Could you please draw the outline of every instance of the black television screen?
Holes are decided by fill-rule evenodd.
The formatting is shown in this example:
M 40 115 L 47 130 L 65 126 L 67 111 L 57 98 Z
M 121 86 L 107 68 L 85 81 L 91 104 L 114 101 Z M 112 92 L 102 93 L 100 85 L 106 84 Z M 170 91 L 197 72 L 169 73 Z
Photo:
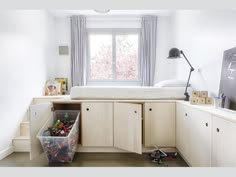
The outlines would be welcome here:
M 229 101 L 227 102 L 229 103 L 227 107 L 225 108 L 236 111 L 236 47 L 225 51 L 224 52 L 221 75 L 220 86 L 219 94 L 222 94 L 227 97 Z

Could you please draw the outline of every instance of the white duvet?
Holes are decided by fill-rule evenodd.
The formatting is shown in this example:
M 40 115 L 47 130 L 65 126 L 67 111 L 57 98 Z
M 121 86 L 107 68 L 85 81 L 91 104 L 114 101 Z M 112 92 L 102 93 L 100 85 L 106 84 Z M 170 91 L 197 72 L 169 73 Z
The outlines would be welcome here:
M 154 87 L 120 87 L 96 86 L 76 86 L 71 88 L 71 92 L 70 95 L 71 99 L 123 99 L 141 99 L 139 100 L 146 99 L 184 99 L 184 95 L 185 87 L 166 87 L 162 88 Z

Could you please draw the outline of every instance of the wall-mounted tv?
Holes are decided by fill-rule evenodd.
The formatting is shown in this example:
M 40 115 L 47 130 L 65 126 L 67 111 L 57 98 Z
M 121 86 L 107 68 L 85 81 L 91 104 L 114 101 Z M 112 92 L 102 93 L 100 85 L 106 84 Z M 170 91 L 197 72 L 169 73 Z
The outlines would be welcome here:
M 228 101 L 228 105 L 230 105 L 226 108 L 234 111 L 236 111 L 236 47 L 225 51 L 224 52 L 222 67 L 221 75 L 220 88 L 219 93 L 222 94 L 227 97 Z

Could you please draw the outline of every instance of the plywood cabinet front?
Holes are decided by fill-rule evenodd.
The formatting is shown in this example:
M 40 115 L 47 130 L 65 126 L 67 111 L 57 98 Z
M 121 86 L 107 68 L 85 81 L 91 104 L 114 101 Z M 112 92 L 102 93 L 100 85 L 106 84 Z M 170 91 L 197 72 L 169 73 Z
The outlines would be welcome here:
M 181 104 L 176 104 L 176 146 L 179 152 L 184 156 L 185 160 L 189 160 L 190 154 L 190 129 L 194 127 L 189 127 L 190 124 L 189 115 L 190 117 L 189 112 L 187 107 Z
M 190 137 L 189 142 L 190 150 L 189 157 L 189 161 L 192 167 L 207 167 L 211 166 L 211 127 L 212 125 L 211 116 L 212 115 L 205 112 L 190 108 L 189 111 L 189 121 L 190 123 L 189 128 L 190 126 L 189 135 Z
M 212 124 L 211 119 L 211 114 L 191 108 L 187 106 L 180 104 L 177 103 L 176 110 L 176 146 L 179 151 L 184 157 L 191 166 L 196 167 L 207 167 L 211 165 L 211 128 Z
M 171 102 L 147 103 L 149 102 L 145 103 L 145 146 L 149 147 L 153 146 L 164 147 L 175 147 L 175 102 Z
M 218 118 L 220 117 L 213 116 L 212 123 L 213 123 L 212 128 L 212 166 L 215 167 L 236 167 L 236 123 L 225 120 L 222 118 Z
M 142 152 L 142 119 L 141 115 L 142 111 L 142 105 L 140 104 L 124 103 L 114 103 L 114 147 L 129 151 L 131 152 L 135 152 L 141 154 Z
M 113 145 L 113 103 L 109 102 L 83 102 L 82 105 L 82 118 L 81 122 L 82 126 L 81 125 L 82 131 L 82 146 L 101 147 L 112 147 Z

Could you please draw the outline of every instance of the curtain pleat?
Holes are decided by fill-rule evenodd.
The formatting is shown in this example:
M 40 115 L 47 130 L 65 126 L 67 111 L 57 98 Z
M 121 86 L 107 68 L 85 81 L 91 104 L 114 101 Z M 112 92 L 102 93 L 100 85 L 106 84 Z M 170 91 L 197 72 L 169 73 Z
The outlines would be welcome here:
M 155 71 L 156 57 L 157 29 L 157 17 L 155 16 L 144 16 L 142 17 L 141 28 L 141 32 L 140 47 L 141 67 L 141 74 L 142 86 L 153 86 L 154 84 Z
M 71 19 L 71 82 L 72 86 L 81 86 L 86 85 L 86 47 L 87 43 L 86 26 L 86 17 L 84 16 L 72 16 Z

